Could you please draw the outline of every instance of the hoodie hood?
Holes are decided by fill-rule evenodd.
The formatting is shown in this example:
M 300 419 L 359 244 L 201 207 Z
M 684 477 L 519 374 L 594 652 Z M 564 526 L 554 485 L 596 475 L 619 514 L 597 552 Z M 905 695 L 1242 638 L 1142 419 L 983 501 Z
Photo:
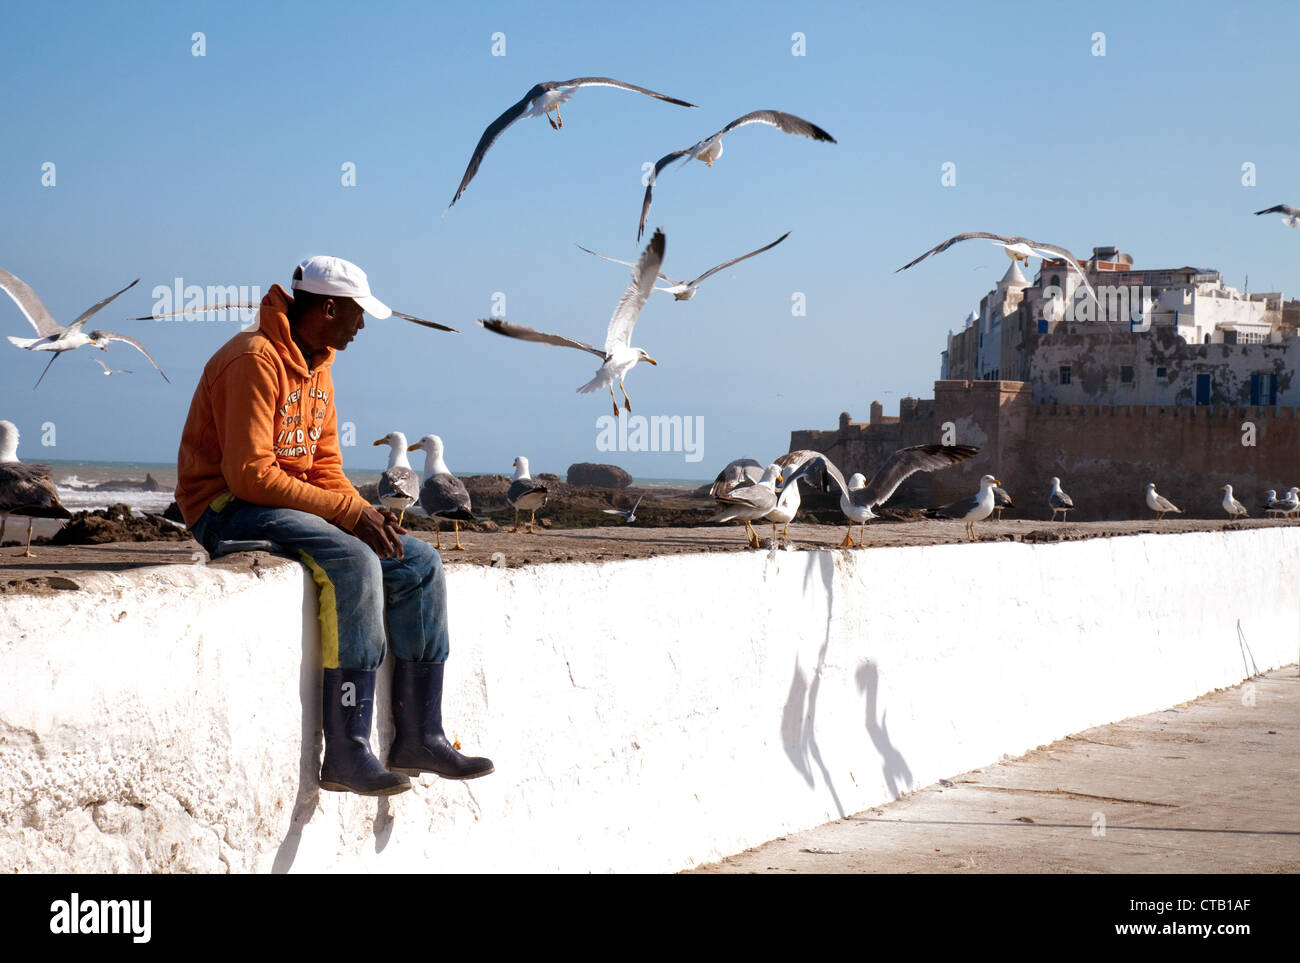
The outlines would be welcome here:
M 292 337 L 287 312 L 293 301 L 292 297 L 278 284 L 273 284 L 262 300 L 258 320 L 258 332 L 271 342 L 287 368 L 303 378 L 309 377 L 312 369 Z M 321 358 L 316 367 L 326 367 L 332 364 L 336 349 L 326 348 L 317 357 Z

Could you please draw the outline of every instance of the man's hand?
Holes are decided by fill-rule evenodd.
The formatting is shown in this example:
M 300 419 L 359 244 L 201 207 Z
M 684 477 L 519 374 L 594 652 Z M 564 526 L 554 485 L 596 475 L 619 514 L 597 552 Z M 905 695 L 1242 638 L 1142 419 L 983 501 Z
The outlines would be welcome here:
M 382 559 L 404 557 L 404 550 L 399 536 L 406 534 L 406 530 L 397 524 L 397 517 L 387 510 L 379 511 L 366 504 L 355 527 L 351 530 L 351 534 L 363 541 Z

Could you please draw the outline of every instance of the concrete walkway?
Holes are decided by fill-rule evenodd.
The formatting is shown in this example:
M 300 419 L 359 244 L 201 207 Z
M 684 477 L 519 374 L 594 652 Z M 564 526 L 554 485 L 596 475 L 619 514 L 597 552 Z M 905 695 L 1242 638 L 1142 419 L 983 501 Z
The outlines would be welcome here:
M 1291 873 L 1300 871 L 1300 680 L 1294 665 L 1173 708 L 1079 733 L 1023 756 L 956 776 L 850 818 L 782 838 L 693 872 L 736 873 Z

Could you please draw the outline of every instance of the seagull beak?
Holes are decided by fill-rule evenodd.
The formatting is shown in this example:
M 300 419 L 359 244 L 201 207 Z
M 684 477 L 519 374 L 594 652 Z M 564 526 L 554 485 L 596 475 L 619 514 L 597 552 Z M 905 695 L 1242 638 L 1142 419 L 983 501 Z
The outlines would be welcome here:
M 373 442 L 373 446 L 380 446 L 386 444 L 386 439 L 380 439 Z
M 994 485 L 1001 486 L 1002 484 L 1001 480 L 994 479 Z
M 657 361 L 651 357 L 647 356 L 644 360 L 653 365 L 657 365 Z
M 418 443 L 409 446 L 406 450 L 409 452 L 419 450 L 422 446 Z

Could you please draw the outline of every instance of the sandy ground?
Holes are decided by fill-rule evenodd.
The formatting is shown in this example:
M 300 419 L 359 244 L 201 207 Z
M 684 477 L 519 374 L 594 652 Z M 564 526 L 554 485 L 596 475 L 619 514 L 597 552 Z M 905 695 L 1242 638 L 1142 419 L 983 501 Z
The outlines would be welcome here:
M 888 804 L 806 832 L 791 834 L 692 873 L 1294 873 L 1300 871 L 1300 809 L 1294 792 L 1300 774 L 1300 678 L 1294 665 L 1179 706 L 1079 733 L 1021 757 L 957 775 Z
M 585 562 L 688 553 L 749 551 L 741 524 L 731 524 L 693 528 L 644 528 L 637 525 L 578 529 L 537 529 L 535 533 L 462 533 L 463 552 L 452 549 L 450 533 L 443 538 L 443 556 L 448 566 L 463 564 L 491 565 L 495 555 L 498 563 L 508 567 L 566 561 Z M 12 544 L 14 538 L 26 539 L 25 520 L 12 519 L 0 556 L 0 592 L 74 589 L 78 575 L 94 572 L 118 572 L 148 566 L 202 562 L 207 558 L 195 541 L 137 542 L 73 546 L 34 546 L 32 559 L 23 557 L 22 542 Z M 1152 533 L 1239 530 L 1287 523 L 1258 519 L 1229 523 L 1193 519 L 1187 520 L 1063 523 L 1011 519 L 977 524 L 977 541 L 1058 541 Z M 906 522 L 875 521 L 866 526 L 866 547 L 964 543 L 963 525 L 959 522 L 922 520 Z M 847 527 L 792 523 L 788 529 L 794 549 L 839 548 Z M 260 553 L 242 553 L 212 563 L 231 568 L 252 568 L 254 564 L 276 564 L 275 560 Z M 59 525 L 58 521 L 36 520 L 35 535 L 51 535 Z M 771 539 L 771 524 L 758 526 L 766 550 Z M 432 542 L 433 533 L 413 533 Z

